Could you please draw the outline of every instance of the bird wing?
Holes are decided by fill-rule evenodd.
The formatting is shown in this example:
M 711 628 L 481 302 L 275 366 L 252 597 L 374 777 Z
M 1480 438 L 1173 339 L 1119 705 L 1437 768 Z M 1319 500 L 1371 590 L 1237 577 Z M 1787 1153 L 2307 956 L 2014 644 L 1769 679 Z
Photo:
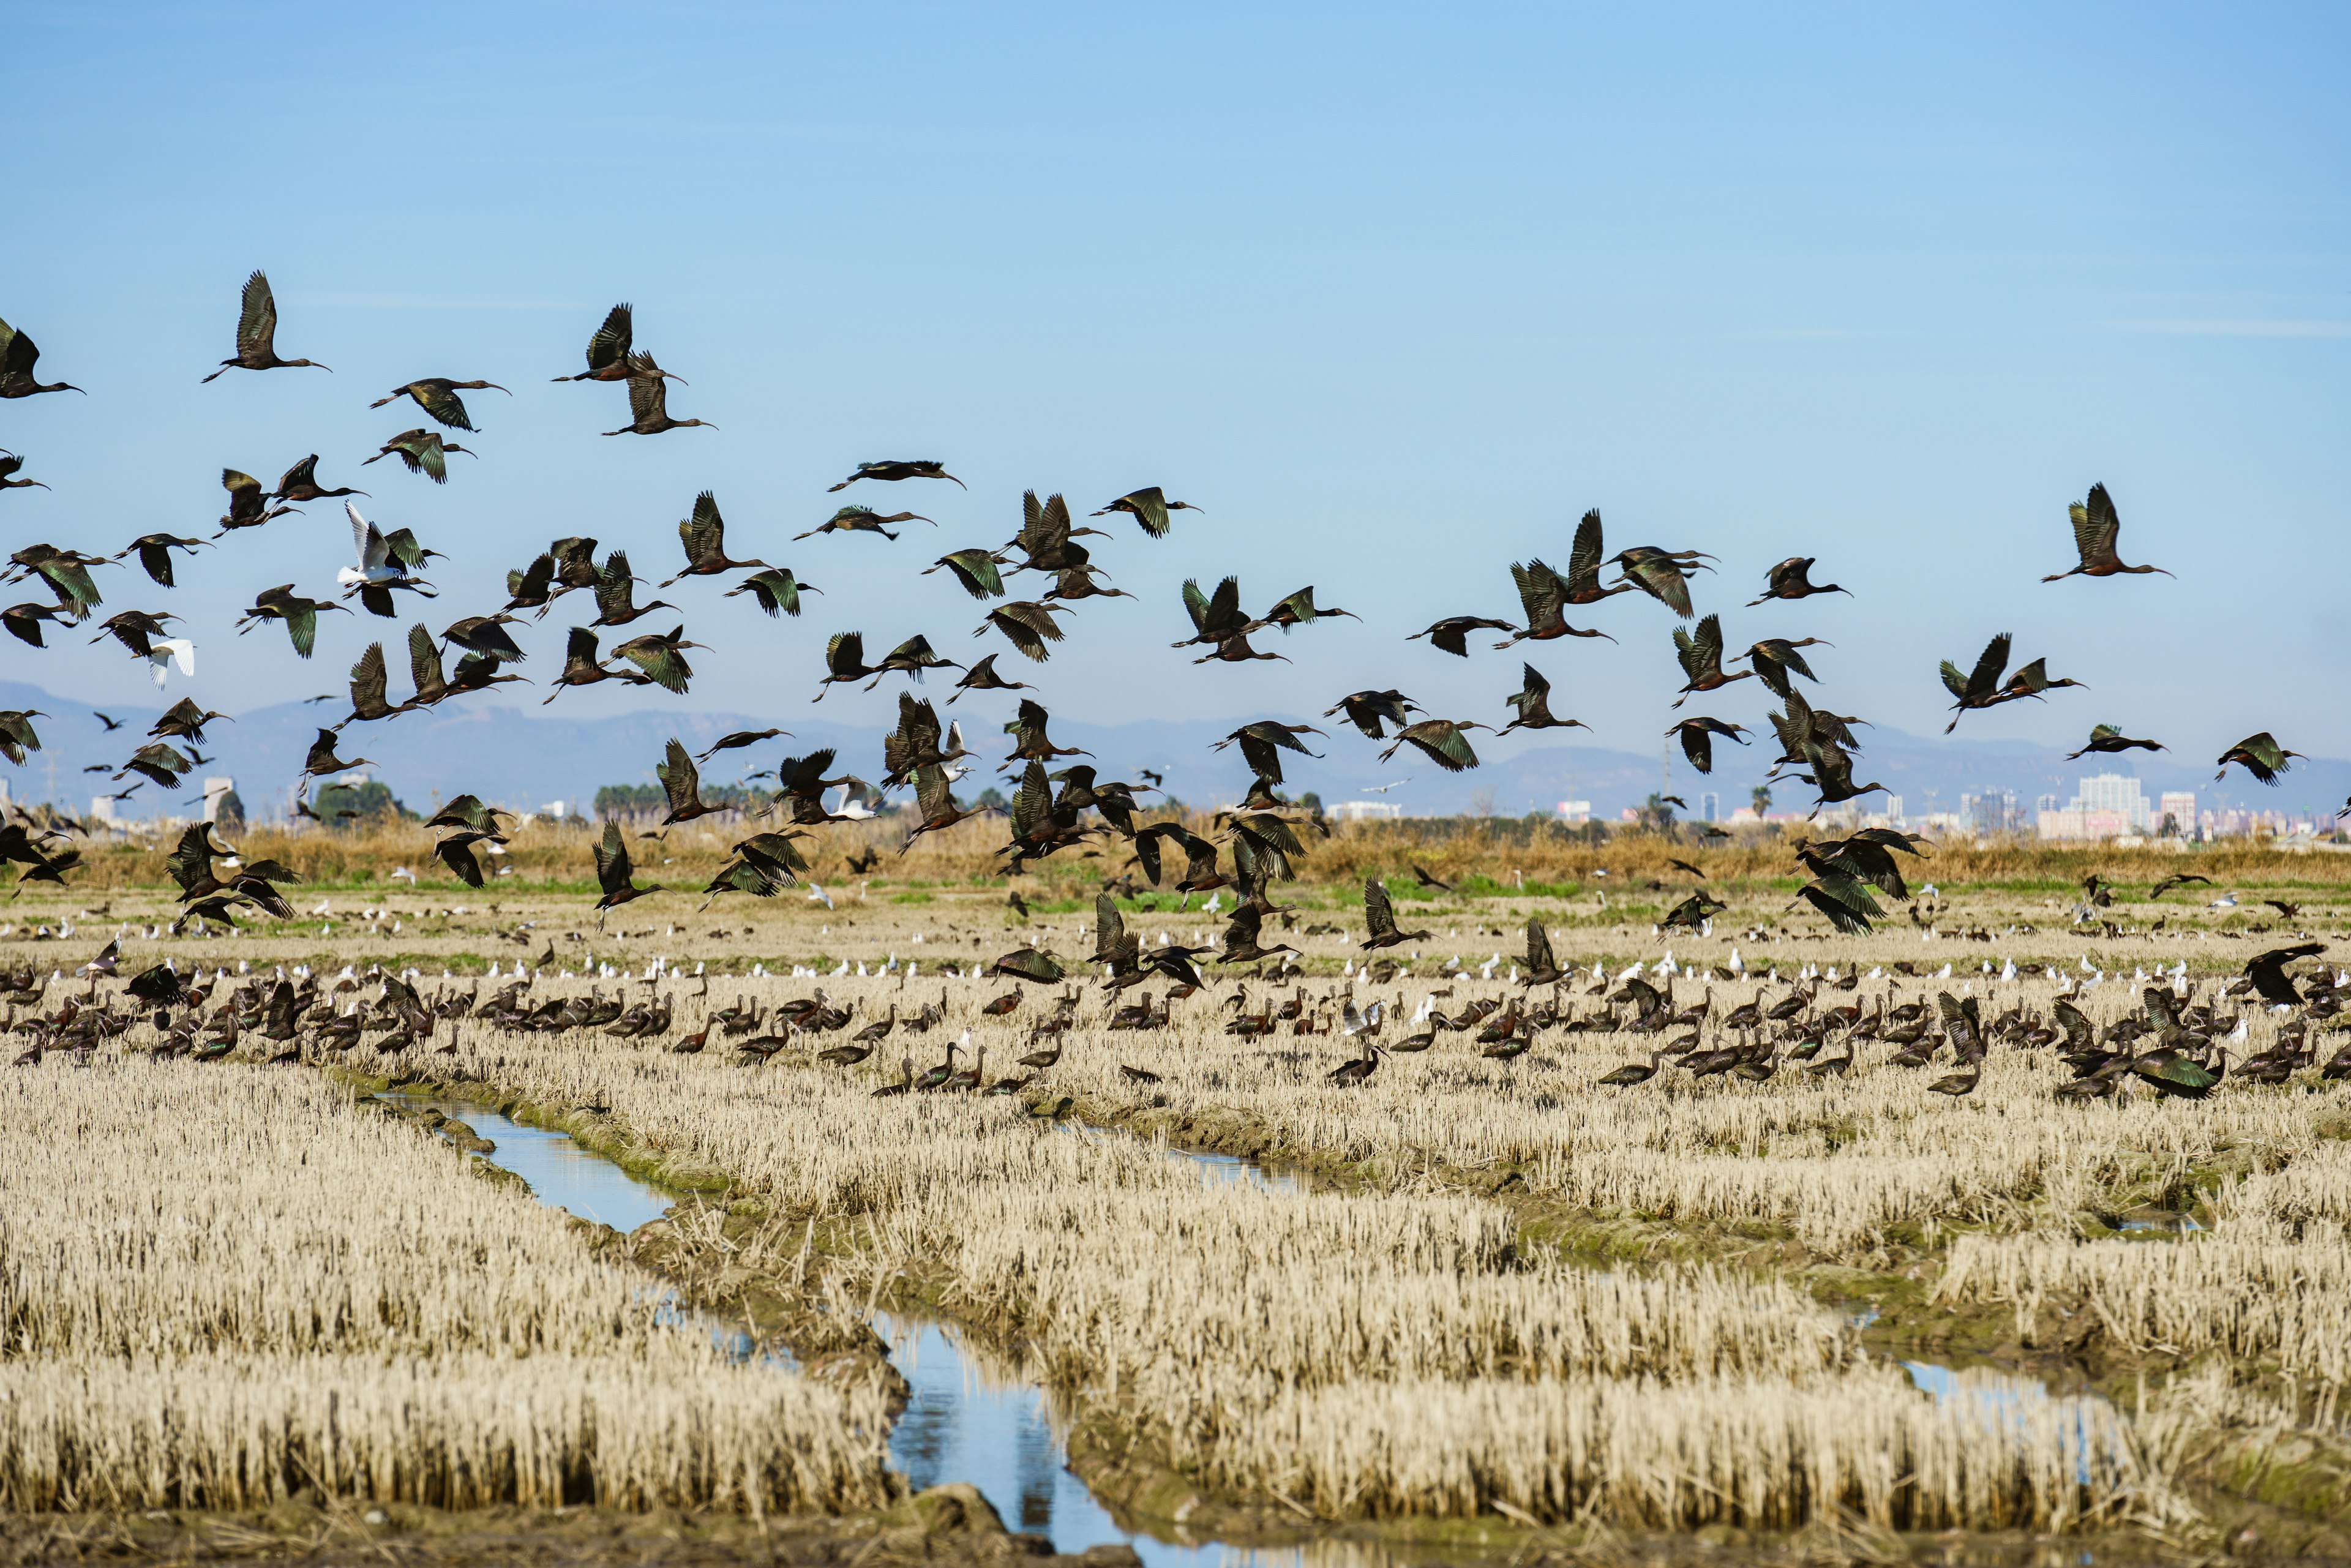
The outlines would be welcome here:
M 350 693 L 355 711 L 365 712 L 384 707 L 388 677 L 384 651 L 381 643 L 372 643 L 350 669 Z
M 1711 743 L 1709 736 L 1703 727 L 1691 720 L 1677 727 L 1682 748 L 1693 767 L 1701 774 L 1711 774 Z
M 298 487 L 315 486 L 315 466 L 319 459 L 318 455 L 314 454 L 306 457 L 287 470 L 281 477 L 277 487 L 278 494 Z
M 1365 916 L 1368 935 L 1374 937 L 1393 934 L 1396 929 L 1389 896 L 1384 887 L 1376 876 L 1367 877 L 1364 886 Z
M 658 422 L 665 417 L 666 379 L 656 375 L 634 374 L 627 382 L 632 424 Z M 631 362 L 633 368 L 637 357 L 632 355 Z
M 698 804 L 698 772 L 680 739 L 671 738 L 665 749 L 665 761 L 656 768 L 656 774 L 664 789 L 673 814 Z
M 475 428 L 470 423 L 468 413 L 461 398 L 444 383 L 436 381 L 414 382 L 407 389 L 430 417 L 444 426 L 471 432 Z
M 346 502 L 346 511 L 350 524 L 355 559 L 362 570 L 371 570 L 383 564 L 383 549 L 381 535 L 364 519 L 352 504 Z
M 430 702 L 445 691 L 446 683 L 441 652 L 437 642 L 422 623 L 412 626 L 409 635 L 409 649 L 413 680 L 418 699 Z
M 1183 586 L 1183 596 L 1186 610 L 1195 626 L 1196 635 L 1203 637 L 1207 636 L 1209 601 L 1207 597 L 1200 589 L 1196 579 L 1186 579 Z
M 680 650 L 663 637 L 650 635 L 631 640 L 616 648 L 616 654 L 628 659 L 656 683 L 674 693 L 684 694 L 693 671 Z
M 1511 570 L 1530 628 L 1541 626 L 1558 617 L 1562 611 L 1566 589 L 1557 575 L 1539 558 L 1525 564 L 1512 563 Z
M 1694 681 L 1706 672 L 1697 642 L 1684 630 L 1677 627 L 1673 632 L 1678 662 L 1687 676 Z
M 1240 626 L 1244 620 L 1239 605 L 1239 588 L 1237 576 L 1228 576 L 1220 581 L 1210 600 L 1207 612 L 1208 622 L 1202 629 L 1204 633 L 1224 636 Z
M 274 332 L 278 319 L 272 289 L 263 271 L 255 269 L 243 287 L 240 318 L 237 331 L 237 347 L 239 358 L 274 359 Z
M 1539 919 L 1530 918 L 1526 929 L 1526 961 L 1530 970 L 1538 973 L 1555 971 L 1556 966 L 1547 932 Z
M 297 599 L 280 605 L 280 614 L 287 626 L 291 643 L 298 656 L 306 659 L 311 656 L 315 643 L 317 614 L 313 601 Z
M 1663 559 L 1650 558 L 1627 564 L 1625 571 L 1643 590 L 1667 605 L 1679 616 L 1687 619 L 1693 612 L 1686 580 L 1675 563 Z
M 2093 485 L 2085 504 L 2069 507 L 2075 540 L 2082 565 L 2086 566 L 2115 558 L 2119 528 L 2118 515 L 2103 483 Z
M 868 673 L 862 658 L 861 632 L 835 633 L 828 642 L 825 658 L 829 674 L 835 679 L 855 679 Z
M 632 881 L 632 868 L 618 821 L 608 821 L 602 839 L 595 851 L 596 870 L 600 887 L 607 895 L 625 890 Z
M 628 356 L 632 342 L 632 313 L 630 304 L 622 303 L 615 306 L 610 310 L 601 326 L 591 336 L 586 350 L 586 360 L 590 370 L 601 370 L 622 361 Z
M 1151 538 L 1164 538 L 1169 532 L 1172 521 L 1162 487 L 1154 486 L 1133 493 L 1123 498 L 1129 503 L 1140 525 Z
M 1693 642 L 1708 671 L 1719 671 L 1723 649 L 1723 634 L 1718 615 L 1710 614 L 1699 622 Z
M 1572 547 L 1567 581 L 1570 591 L 1580 591 L 1596 586 L 1603 559 L 1603 533 L 1601 515 L 1595 509 L 1587 511 L 1578 524 Z
M 1967 681 L 1963 695 L 1970 697 L 1987 696 L 1997 689 L 2011 653 L 2011 634 L 2003 632 L 1994 636 L 1987 644 Z
M 1445 769 L 1456 772 L 1479 767 L 1479 762 L 1466 736 L 1453 721 L 1437 720 L 1413 726 L 1402 732 L 1403 737 L 1411 741 Z

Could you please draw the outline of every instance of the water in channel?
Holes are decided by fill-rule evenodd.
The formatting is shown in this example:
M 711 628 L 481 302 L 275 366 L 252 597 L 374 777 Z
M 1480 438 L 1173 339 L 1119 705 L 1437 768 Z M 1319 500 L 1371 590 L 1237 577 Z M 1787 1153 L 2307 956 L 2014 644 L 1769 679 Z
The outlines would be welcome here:
M 1075 1553 L 1097 1544 L 1132 1545 L 1149 1568 L 1303 1568 L 1310 1561 L 1320 1567 L 1330 1553 L 1312 1547 L 1264 1550 L 1166 1542 L 1123 1530 L 1065 1465 L 1065 1454 L 1039 1385 L 985 1377 L 950 1327 L 919 1317 L 877 1313 L 873 1325 L 891 1348 L 891 1359 L 913 1392 L 890 1437 L 891 1458 L 917 1490 L 957 1480 L 977 1486 L 1010 1529 L 1045 1535 L 1058 1552 Z M 413 1108 L 430 1108 L 464 1124 L 496 1145 L 486 1159 L 525 1178 L 538 1201 L 626 1232 L 664 1215 L 682 1197 L 638 1178 L 561 1133 L 518 1124 L 486 1105 L 392 1092 L 381 1098 Z M 1252 1183 L 1278 1192 L 1300 1191 L 1298 1180 L 1229 1156 L 1173 1155 L 1198 1165 L 1206 1180 Z M 739 1358 L 752 1348 L 747 1334 L 712 1322 L 713 1335 Z M 1372 1561 L 1359 1546 L 1342 1552 L 1350 1565 Z M 681 1312 L 680 1324 L 708 1321 Z M 789 1355 L 764 1358 L 789 1366 Z

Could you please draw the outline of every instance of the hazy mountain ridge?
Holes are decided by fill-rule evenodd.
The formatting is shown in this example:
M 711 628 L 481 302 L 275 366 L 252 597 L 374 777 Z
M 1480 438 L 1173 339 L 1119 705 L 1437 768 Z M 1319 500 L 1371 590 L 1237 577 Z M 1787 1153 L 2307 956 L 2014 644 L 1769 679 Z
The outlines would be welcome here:
M 476 699 L 477 703 L 344 729 L 340 754 L 374 759 L 365 769 L 413 808 L 465 791 L 521 809 L 588 801 L 600 785 L 653 782 L 653 767 L 673 737 L 697 752 L 729 731 L 765 728 L 778 720 L 739 714 L 650 709 L 592 718 Z M 1698 809 L 1701 791 L 1718 792 L 1723 815 L 1745 804 L 1775 749 L 1768 738 L 1716 746 L 1716 774 L 1698 776 L 1677 748 L 1646 756 L 1601 747 L 1538 745 L 1507 755 L 1485 734 L 1472 736 L 1489 759 L 1478 770 L 1447 776 L 1408 746 L 1382 765 L 1377 746 L 1342 722 L 1319 719 L 1321 760 L 1283 752 L 1287 791 L 1317 790 L 1327 803 L 1359 798 L 1394 801 L 1412 814 L 1550 812 L 1561 800 L 1586 800 L 1604 821 L 1665 787 Z M 2107 771 L 2137 775 L 2150 801 L 2165 789 L 2196 789 L 2200 806 L 2226 804 L 2297 811 L 2331 810 L 2351 793 L 2351 761 L 2301 761 L 2275 791 L 2238 774 L 2215 786 L 2210 768 L 2161 753 L 2065 761 L 2064 753 L 2019 741 L 1929 737 L 1865 728 L 1855 776 L 1901 796 L 1908 814 L 1957 810 L 1962 792 L 2012 789 L 2028 812 L 2041 793 L 2070 800 L 2080 777 Z M 177 796 L 150 784 L 117 810 L 128 817 L 188 811 L 204 776 L 232 776 L 251 813 L 281 813 L 316 731 L 349 710 L 337 701 L 270 706 L 210 727 L 203 763 Z M 121 788 L 84 765 L 120 766 L 165 704 L 108 707 L 123 727 L 109 734 L 89 710 L 22 683 L 0 682 L 0 707 L 39 709 L 44 750 L 0 774 L 17 801 L 54 799 L 85 810 L 92 797 Z M 1228 730 L 1221 722 L 1091 724 L 1055 716 L 1049 730 L 1059 746 L 1085 747 L 1103 777 L 1136 779 L 1144 768 L 1164 774 L 1168 790 L 1195 806 L 1228 802 L 1247 788 L 1249 774 L 1236 747 L 1211 749 Z M 840 753 L 835 771 L 879 778 L 882 731 L 798 716 L 786 726 L 793 734 L 713 758 L 705 775 L 715 784 L 823 746 Z M 963 720 L 976 766 L 959 787 L 967 798 L 997 780 L 1010 700 L 981 712 L 969 697 L 942 716 Z M 1776 810 L 1803 809 L 1812 792 L 1786 778 L 1773 787 Z

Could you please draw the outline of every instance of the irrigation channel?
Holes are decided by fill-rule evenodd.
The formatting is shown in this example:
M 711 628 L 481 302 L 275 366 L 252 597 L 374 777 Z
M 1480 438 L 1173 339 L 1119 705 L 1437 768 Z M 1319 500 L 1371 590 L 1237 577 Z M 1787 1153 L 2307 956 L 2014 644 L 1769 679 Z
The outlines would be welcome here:
M 1127 1544 L 1152 1568 L 1330 1568 L 1342 1558 L 1353 1568 L 1384 1562 L 1387 1554 L 1352 1541 L 1334 1554 L 1313 1547 L 1260 1548 L 1210 1542 L 1176 1543 L 1124 1530 L 1070 1470 L 1040 1385 L 987 1375 L 951 1324 L 911 1314 L 876 1313 L 872 1325 L 891 1347 L 891 1358 L 912 1394 L 890 1437 L 891 1458 L 916 1490 L 960 1480 L 977 1487 L 1011 1529 L 1046 1535 L 1058 1553 L 1076 1553 L 1100 1544 Z M 462 1121 L 496 1146 L 485 1158 L 523 1178 L 540 1202 L 626 1232 L 664 1216 L 683 1196 L 642 1180 L 560 1132 L 517 1124 L 487 1104 L 393 1092 L 381 1098 Z M 1905 1361 L 1913 1383 L 1937 1400 L 1970 1399 L 1987 1421 L 2018 1420 L 2025 1407 L 2053 1399 L 2043 1383 L 2003 1377 L 1996 1389 L 1968 1385 L 1951 1367 Z M 1301 1179 L 1234 1156 L 1169 1151 L 1169 1157 L 1196 1165 L 1207 1180 L 1244 1182 L 1283 1194 L 1303 1190 Z M 747 1357 L 753 1348 L 747 1334 L 696 1314 L 680 1313 L 681 1327 L 702 1323 L 730 1351 Z M 789 1355 L 777 1351 L 766 1358 L 788 1367 Z
M 1149 1568 L 1295 1568 L 1325 1557 L 1311 1548 L 1241 1548 L 1213 1542 L 1179 1544 L 1123 1530 L 1069 1469 L 1040 1386 L 987 1375 L 951 1324 L 904 1314 L 877 1313 L 872 1325 L 891 1347 L 891 1361 L 912 1388 L 909 1402 L 892 1430 L 892 1460 L 918 1490 L 957 1480 L 975 1485 L 1011 1529 L 1046 1535 L 1058 1553 L 1077 1553 L 1102 1544 L 1130 1544 Z M 640 1179 L 562 1133 L 517 1123 L 487 1104 L 394 1092 L 381 1097 L 411 1108 L 437 1110 L 496 1145 L 485 1158 L 523 1178 L 539 1201 L 626 1233 L 664 1216 L 683 1196 Z M 1201 1168 L 1205 1179 L 1251 1183 L 1280 1193 L 1302 1190 L 1298 1179 L 1228 1155 L 1171 1154 Z M 705 1322 L 723 1345 L 740 1355 L 750 1349 L 747 1335 L 696 1314 L 680 1314 L 681 1327 Z M 1348 1561 L 1367 1563 L 1383 1555 L 1349 1542 Z

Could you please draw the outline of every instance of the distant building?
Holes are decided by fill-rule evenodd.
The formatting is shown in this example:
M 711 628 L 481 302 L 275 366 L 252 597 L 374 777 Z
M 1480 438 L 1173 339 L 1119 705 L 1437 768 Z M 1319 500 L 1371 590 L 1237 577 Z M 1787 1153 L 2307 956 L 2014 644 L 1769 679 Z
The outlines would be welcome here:
M 1336 802 L 1326 809 L 1327 815 L 1341 821 L 1384 821 L 1402 819 L 1405 814 L 1402 804 L 1383 800 L 1356 800 Z
M 1906 819 L 1904 796 L 1888 794 L 1884 797 L 1882 813 L 1889 826 L 1900 826 Z
M 2153 810 L 2142 789 L 2141 781 L 2134 776 L 2104 773 L 2081 779 L 2074 799 L 2068 803 L 2067 810 L 2094 814 L 2119 815 L 2126 820 L 2136 831 L 2146 831 L 2154 825 Z
M 2199 821 L 2196 804 L 2197 797 L 2193 791 L 2167 791 L 2159 797 L 2158 808 L 2158 831 L 2168 831 L 2179 836 L 2191 836 L 2197 831 Z
M 2147 833 L 2155 827 L 2155 816 L 2137 777 L 2108 773 L 2082 778 L 2074 799 L 2062 810 L 2044 809 L 2037 813 L 2036 828 L 2039 838 L 2050 841 L 2097 841 Z
M 1710 790 L 1700 793 L 1698 803 L 1698 820 L 1711 823 L 1720 821 L 1720 797 L 1719 792 Z
M 1980 836 L 2019 831 L 2026 826 L 2025 815 L 2013 789 L 1999 789 L 1961 794 L 1958 816 L 1968 830 Z M 2041 809 L 2055 810 L 2054 797 L 2044 797 Z
M 1554 810 L 1559 820 L 1569 824 L 1587 824 L 1592 819 L 1592 803 L 1588 800 L 1559 800 Z
M 117 821 L 115 809 L 117 803 L 112 797 L 104 795 L 91 798 L 89 815 L 99 821 L 110 824 Z
M 220 819 L 220 807 L 224 799 L 235 791 L 235 782 L 232 777 L 207 777 L 203 781 L 204 801 L 202 820 L 208 822 L 218 822 Z
M 541 814 L 559 822 L 565 819 L 567 802 L 561 799 L 549 802 L 542 808 Z

